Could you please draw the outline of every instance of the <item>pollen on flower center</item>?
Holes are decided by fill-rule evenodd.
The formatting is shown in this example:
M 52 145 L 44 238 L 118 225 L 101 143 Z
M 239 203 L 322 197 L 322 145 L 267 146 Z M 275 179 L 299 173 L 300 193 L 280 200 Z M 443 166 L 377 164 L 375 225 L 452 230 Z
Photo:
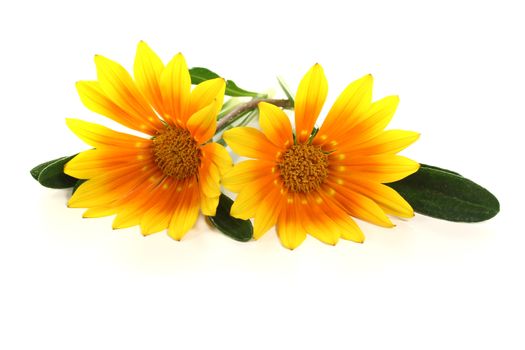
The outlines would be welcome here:
M 200 163 L 200 151 L 191 134 L 186 130 L 178 128 L 168 127 L 158 134 L 153 140 L 153 150 L 155 161 L 164 174 L 168 176 L 172 176 L 180 180 L 185 179 L 196 174 Z
M 281 161 L 278 165 L 280 170 L 280 174 L 285 186 L 291 191 L 305 193 L 318 189 L 325 180 L 328 174 L 328 156 L 317 146 L 306 144 L 295 144 L 284 153 Z

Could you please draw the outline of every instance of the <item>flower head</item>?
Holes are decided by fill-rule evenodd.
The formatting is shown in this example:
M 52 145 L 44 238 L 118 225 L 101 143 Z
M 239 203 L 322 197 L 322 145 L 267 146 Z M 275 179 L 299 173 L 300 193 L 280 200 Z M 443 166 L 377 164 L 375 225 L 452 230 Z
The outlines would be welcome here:
M 231 159 L 225 148 L 216 143 L 208 142 L 215 133 L 217 116 L 222 104 L 226 84 L 222 78 L 205 81 L 191 90 L 191 80 L 184 57 L 179 53 L 165 66 L 159 58 L 144 42 L 139 42 L 134 67 L 134 80 L 120 64 L 100 56 L 95 57 L 98 81 L 78 81 L 77 87 L 81 100 L 87 108 L 112 119 L 127 127 L 143 133 L 146 138 L 114 131 L 103 126 L 75 119 L 68 119 L 67 124 L 74 133 L 93 148 L 78 155 L 66 165 L 65 172 L 71 176 L 88 180 L 78 188 L 68 203 L 70 207 L 90 208 L 84 213 L 84 217 L 98 217 L 117 214 L 112 227 L 121 228 L 139 225 L 143 234 L 147 235 L 166 229 L 171 237 L 178 240 L 194 225 L 200 209 L 204 215 L 214 215 L 220 195 L 219 177 L 232 166 Z
M 223 185 L 232 191 L 239 193 L 231 209 L 231 215 L 242 219 L 254 218 L 254 238 L 258 239 L 275 224 L 282 244 L 292 250 L 303 242 L 307 233 L 328 244 L 336 244 L 339 238 L 360 242 L 364 242 L 364 235 L 351 216 L 385 227 L 394 226 L 386 214 L 402 217 L 413 217 L 413 209 L 397 192 L 383 184 L 399 180 L 417 171 L 419 164 L 409 159 L 395 154 L 417 140 L 419 133 L 399 130 L 383 131 L 391 119 L 398 104 L 398 98 L 393 95 L 372 103 L 372 77 L 368 75 L 350 84 L 337 99 L 318 130 L 314 128 L 327 95 L 328 86 L 322 67 L 316 63 L 304 77 L 299 85 L 295 100 L 295 134 L 287 116 L 279 107 L 263 102 L 259 104 L 261 131 L 248 127 L 235 128 L 225 132 L 224 138 L 230 147 L 239 155 L 255 159 L 239 162 L 223 179 Z

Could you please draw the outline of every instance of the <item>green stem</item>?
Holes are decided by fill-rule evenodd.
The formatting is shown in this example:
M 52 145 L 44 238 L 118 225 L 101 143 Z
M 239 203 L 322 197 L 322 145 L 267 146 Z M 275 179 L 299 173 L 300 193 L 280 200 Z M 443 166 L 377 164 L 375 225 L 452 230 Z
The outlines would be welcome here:
M 269 103 L 279 107 L 286 108 L 291 108 L 292 104 L 290 100 L 286 99 L 277 99 L 259 98 L 255 98 L 243 104 L 241 104 L 236 107 L 230 112 L 219 120 L 217 124 L 216 133 L 218 133 L 228 126 L 229 123 L 241 114 L 254 109 L 257 108 L 258 103 L 263 102 Z

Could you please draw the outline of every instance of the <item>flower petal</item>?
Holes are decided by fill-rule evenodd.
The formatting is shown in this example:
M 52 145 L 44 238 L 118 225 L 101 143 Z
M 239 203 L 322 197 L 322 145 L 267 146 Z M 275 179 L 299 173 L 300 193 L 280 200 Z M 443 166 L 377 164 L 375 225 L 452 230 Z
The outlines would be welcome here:
M 202 193 L 208 197 L 218 197 L 220 194 L 220 174 L 218 169 L 216 165 L 209 159 L 203 159 L 199 170 L 198 182 Z
M 127 167 L 123 167 L 115 170 L 108 171 L 87 181 L 79 186 L 68 202 L 68 207 L 81 208 L 86 208 L 104 206 L 126 196 L 139 186 L 153 183 L 158 184 L 163 177 L 159 172 L 157 167 L 141 169 L 141 164 L 132 164 Z
M 164 113 L 163 102 L 160 87 L 160 78 L 165 66 L 157 55 L 144 41 L 140 41 L 138 45 L 134 65 L 134 76 L 136 84 L 138 88 L 161 117 Z
M 99 85 L 106 96 L 115 104 L 136 120 L 139 120 L 151 129 L 161 130 L 163 126 L 161 122 L 149 104 L 144 97 L 139 91 L 128 72 L 119 64 L 102 56 L 96 56 L 95 60 Z
M 383 131 L 390 122 L 396 110 L 399 103 L 399 98 L 396 96 L 389 96 L 373 103 L 364 117 L 345 134 L 341 134 L 333 139 L 337 142 L 334 146 L 338 143 L 344 144 L 345 147 L 349 147 L 360 144 L 377 136 Z
M 356 180 L 358 179 L 348 182 L 347 186 L 354 191 L 359 193 L 373 200 L 388 214 L 395 215 L 399 217 L 410 218 L 414 216 L 414 211 L 408 202 L 393 189 L 389 187 L 379 183 L 367 180 Z
M 329 181 L 323 185 L 323 190 L 325 198 L 332 198 L 336 201 L 351 215 L 358 218 L 383 227 L 392 227 L 394 226 L 390 220 L 379 206 L 375 202 L 368 198 L 343 186 L 338 185 Z
M 217 121 L 216 120 L 218 111 L 217 107 L 218 105 L 220 109 L 220 103 L 218 100 L 214 100 L 214 102 L 206 107 L 198 111 L 191 116 L 187 122 L 186 126 L 199 145 L 211 139 L 214 135 L 216 130 Z
M 87 108 L 94 112 L 105 116 L 127 127 L 153 136 L 158 131 L 157 127 L 152 126 L 148 123 L 146 123 L 142 117 L 137 118 L 136 116 L 125 111 L 112 101 L 109 99 L 101 88 L 99 83 L 95 81 L 80 81 L 76 83 L 77 91 L 82 102 Z
M 142 183 L 134 189 L 134 190 L 124 194 L 122 199 L 109 204 L 116 206 L 116 210 L 117 214 L 112 225 L 113 229 L 120 229 L 140 225 L 144 212 L 150 208 L 152 204 L 158 202 L 163 192 L 159 190 L 167 179 L 164 177 L 158 177 L 153 181 L 149 181 Z
M 240 191 L 231 208 L 230 214 L 234 217 L 246 220 L 255 216 L 258 207 L 262 202 L 267 193 L 275 189 L 279 191 L 281 187 L 275 176 L 266 176 L 252 182 L 250 186 L 246 186 Z
M 317 204 L 312 193 L 308 193 L 301 201 L 301 211 L 303 214 L 304 219 L 303 224 L 308 233 L 319 240 L 327 244 L 334 245 L 336 244 L 340 236 L 339 228 L 325 212 L 330 210 L 325 206 Z
M 328 229 L 330 233 L 337 233 L 341 238 L 359 243 L 364 243 L 365 237 L 359 226 L 355 222 L 341 207 L 336 201 L 335 199 L 322 191 L 318 191 L 316 194 L 316 200 L 323 209 L 317 210 L 316 212 L 323 212 L 330 219 L 323 223 L 326 229 Z
M 215 197 L 208 197 L 204 195 L 201 192 L 200 205 L 202 214 L 206 216 L 215 216 L 216 214 L 216 210 L 218 206 L 220 197 L 219 196 Z
M 419 138 L 420 134 L 412 131 L 396 130 L 389 130 L 381 132 L 382 133 L 366 142 L 356 145 L 351 145 L 347 146 L 343 144 L 337 151 L 339 153 L 343 153 L 347 152 L 353 155 L 368 155 L 391 154 L 398 153 L 413 143 Z
M 255 213 L 253 238 L 257 240 L 271 228 L 276 225 L 278 217 L 286 199 L 285 191 L 280 191 L 279 188 L 273 188 L 269 190 L 264 198 L 260 203 Z
M 180 127 L 185 126 L 189 116 L 188 111 L 190 99 L 191 79 L 186 62 L 182 54 L 179 53 L 170 61 L 161 74 L 160 85 L 167 122 L 172 125 L 176 125 Z
M 352 178 L 367 179 L 382 183 L 387 183 L 400 180 L 413 173 L 419 169 L 419 164 L 412 160 L 402 156 L 389 154 L 383 155 L 359 156 L 347 157 L 343 159 L 336 159 L 338 155 L 334 154 L 329 156 L 329 172 L 335 177 L 346 178 L 351 180 Z
M 232 170 L 228 172 L 223 176 L 222 181 L 223 186 L 229 190 L 238 193 L 246 186 L 251 186 L 251 182 L 256 181 L 257 179 L 275 174 L 276 170 L 275 166 L 273 163 L 257 160 L 248 160 L 236 163 Z
M 116 209 L 114 207 L 110 206 L 95 206 L 97 207 L 92 207 L 88 209 L 83 213 L 82 217 L 85 218 L 96 218 L 114 215 L 116 213 Z
M 154 160 L 150 151 L 141 153 L 134 150 L 120 149 L 119 148 L 109 149 L 94 149 L 81 152 L 65 165 L 64 172 L 69 175 L 79 179 L 90 179 L 106 172 L 124 168 L 129 169 L 131 166 L 139 171 L 143 167 L 156 167 Z
M 272 104 L 262 102 L 258 104 L 259 112 L 259 123 L 266 137 L 275 145 L 280 148 L 285 148 L 292 144 L 293 144 L 293 137 L 291 124 L 289 118 L 282 109 Z
M 143 209 L 142 213 L 137 214 L 141 216 L 140 223 L 141 233 L 144 235 L 149 235 L 163 230 L 168 228 L 172 214 L 172 210 L 176 203 L 177 198 L 177 193 L 175 189 L 179 182 L 172 179 L 174 178 L 166 178 L 161 185 L 158 186 L 155 190 L 156 194 L 148 201 Z
M 66 125 L 83 141 L 89 145 L 97 148 L 110 147 L 141 149 L 146 149 L 150 148 L 152 144 L 151 140 L 115 131 L 103 126 L 93 123 L 91 123 L 77 119 L 72 119 L 68 118 L 66 121 Z
M 199 84 L 195 87 L 191 93 L 190 98 L 190 102 L 189 106 L 188 115 L 192 115 L 198 111 L 209 105 L 215 101 L 218 101 L 216 115 L 218 113 L 222 105 L 224 99 L 224 95 L 226 84 L 224 78 L 215 78 L 203 82 Z
M 232 150 L 239 155 L 252 158 L 256 158 L 274 161 L 279 157 L 282 152 L 280 148 L 277 147 L 267 139 L 265 135 L 257 129 L 250 127 L 237 127 L 224 132 L 223 137 Z
M 277 223 L 277 233 L 283 246 L 291 250 L 296 248 L 306 239 L 306 231 L 302 224 L 303 215 L 297 211 L 295 203 L 298 199 L 293 197 L 288 198 L 286 203 L 283 207 L 283 209 L 280 213 Z
M 325 120 L 315 138 L 317 144 L 322 144 L 328 141 L 339 140 L 341 136 L 347 133 L 349 129 L 359 121 L 369 109 L 372 97 L 373 79 L 371 75 L 367 75 L 348 85 L 344 91 L 340 95 L 337 99 L 327 115 Z
M 209 158 L 218 168 L 222 177 L 226 173 L 231 170 L 233 165 L 231 157 L 225 147 L 217 143 L 212 142 L 204 145 L 200 148 L 204 158 Z
M 199 189 L 196 182 L 193 180 L 188 182 L 181 190 L 179 200 L 170 221 L 168 232 L 169 236 L 176 240 L 181 240 L 186 233 L 193 227 L 198 217 L 200 205 Z
M 323 69 L 319 64 L 315 64 L 306 74 L 301 81 L 298 88 L 295 100 L 295 119 L 296 133 L 298 141 L 302 143 L 308 140 L 325 101 L 328 90 L 328 84 Z

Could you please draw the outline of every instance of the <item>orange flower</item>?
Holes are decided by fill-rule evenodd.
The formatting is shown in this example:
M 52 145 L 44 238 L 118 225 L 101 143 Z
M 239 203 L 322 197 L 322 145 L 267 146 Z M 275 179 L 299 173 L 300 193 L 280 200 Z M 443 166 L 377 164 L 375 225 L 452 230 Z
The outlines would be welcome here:
M 258 239 L 275 224 L 282 244 L 289 249 L 294 249 L 302 243 L 307 233 L 326 243 L 335 245 L 339 238 L 360 242 L 364 242 L 364 235 L 351 216 L 385 227 L 394 226 L 386 214 L 402 217 L 413 217 L 413 209 L 397 192 L 383 184 L 399 180 L 417 171 L 420 164 L 396 154 L 416 140 L 420 135 L 414 132 L 398 130 L 383 131 L 391 119 L 398 104 L 398 98 L 393 96 L 372 103 L 372 77 L 368 75 L 352 83 L 344 90 L 330 110 L 318 132 L 314 133 L 314 127 L 327 95 L 328 86 L 322 67 L 316 63 L 304 77 L 299 86 L 295 101 L 295 135 L 287 115 L 280 108 L 267 103 L 259 103 L 261 131 L 248 127 L 235 128 L 225 132 L 224 138 L 230 147 L 239 155 L 252 158 L 236 165 L 223 179 L 223 185 L 230 190 L 239 193 L 231 209 L 231 215 L 243 219 L 254 218 L 254 238 Z
M 125 126 L 150 136 L 146 138 L 114 131 L 103 126 L 75 119 L 68 119 L 67 124 L 74 133 L 94 149 L 80 153 L 65 166 L 65 173 L 80 179 L 89 179 L 78 188 L 68 203 L 70 207 L 90 208 L 84 213 L 84 217 L 98 217 L 116 214 L 113 224 L 114 229 L 140 225 L 142 234 L 147 235 L 166 229 L 172 238 L 180 240 L 195 223 L 200 209 L 204 215 L 214 215 L 220 195 L 220 176 L 231 167 L 231 159 L 225 148 L 216 143 L 208 143 L 215 133 L 217 116 L 222 104 L 225 88 L 225 81 L 219 78 L 202 82 L 191 91 L 191 80 L 184 57 L 179 53 L 165 66 L 159 58 L 144 42 L 139 42 L 134 67 L 134 81 L 121 65 L 101 56 L 95 56 L 98 81 L 78 81 L 77 87 L 81 100 L 87 108 L 110 118 Z

